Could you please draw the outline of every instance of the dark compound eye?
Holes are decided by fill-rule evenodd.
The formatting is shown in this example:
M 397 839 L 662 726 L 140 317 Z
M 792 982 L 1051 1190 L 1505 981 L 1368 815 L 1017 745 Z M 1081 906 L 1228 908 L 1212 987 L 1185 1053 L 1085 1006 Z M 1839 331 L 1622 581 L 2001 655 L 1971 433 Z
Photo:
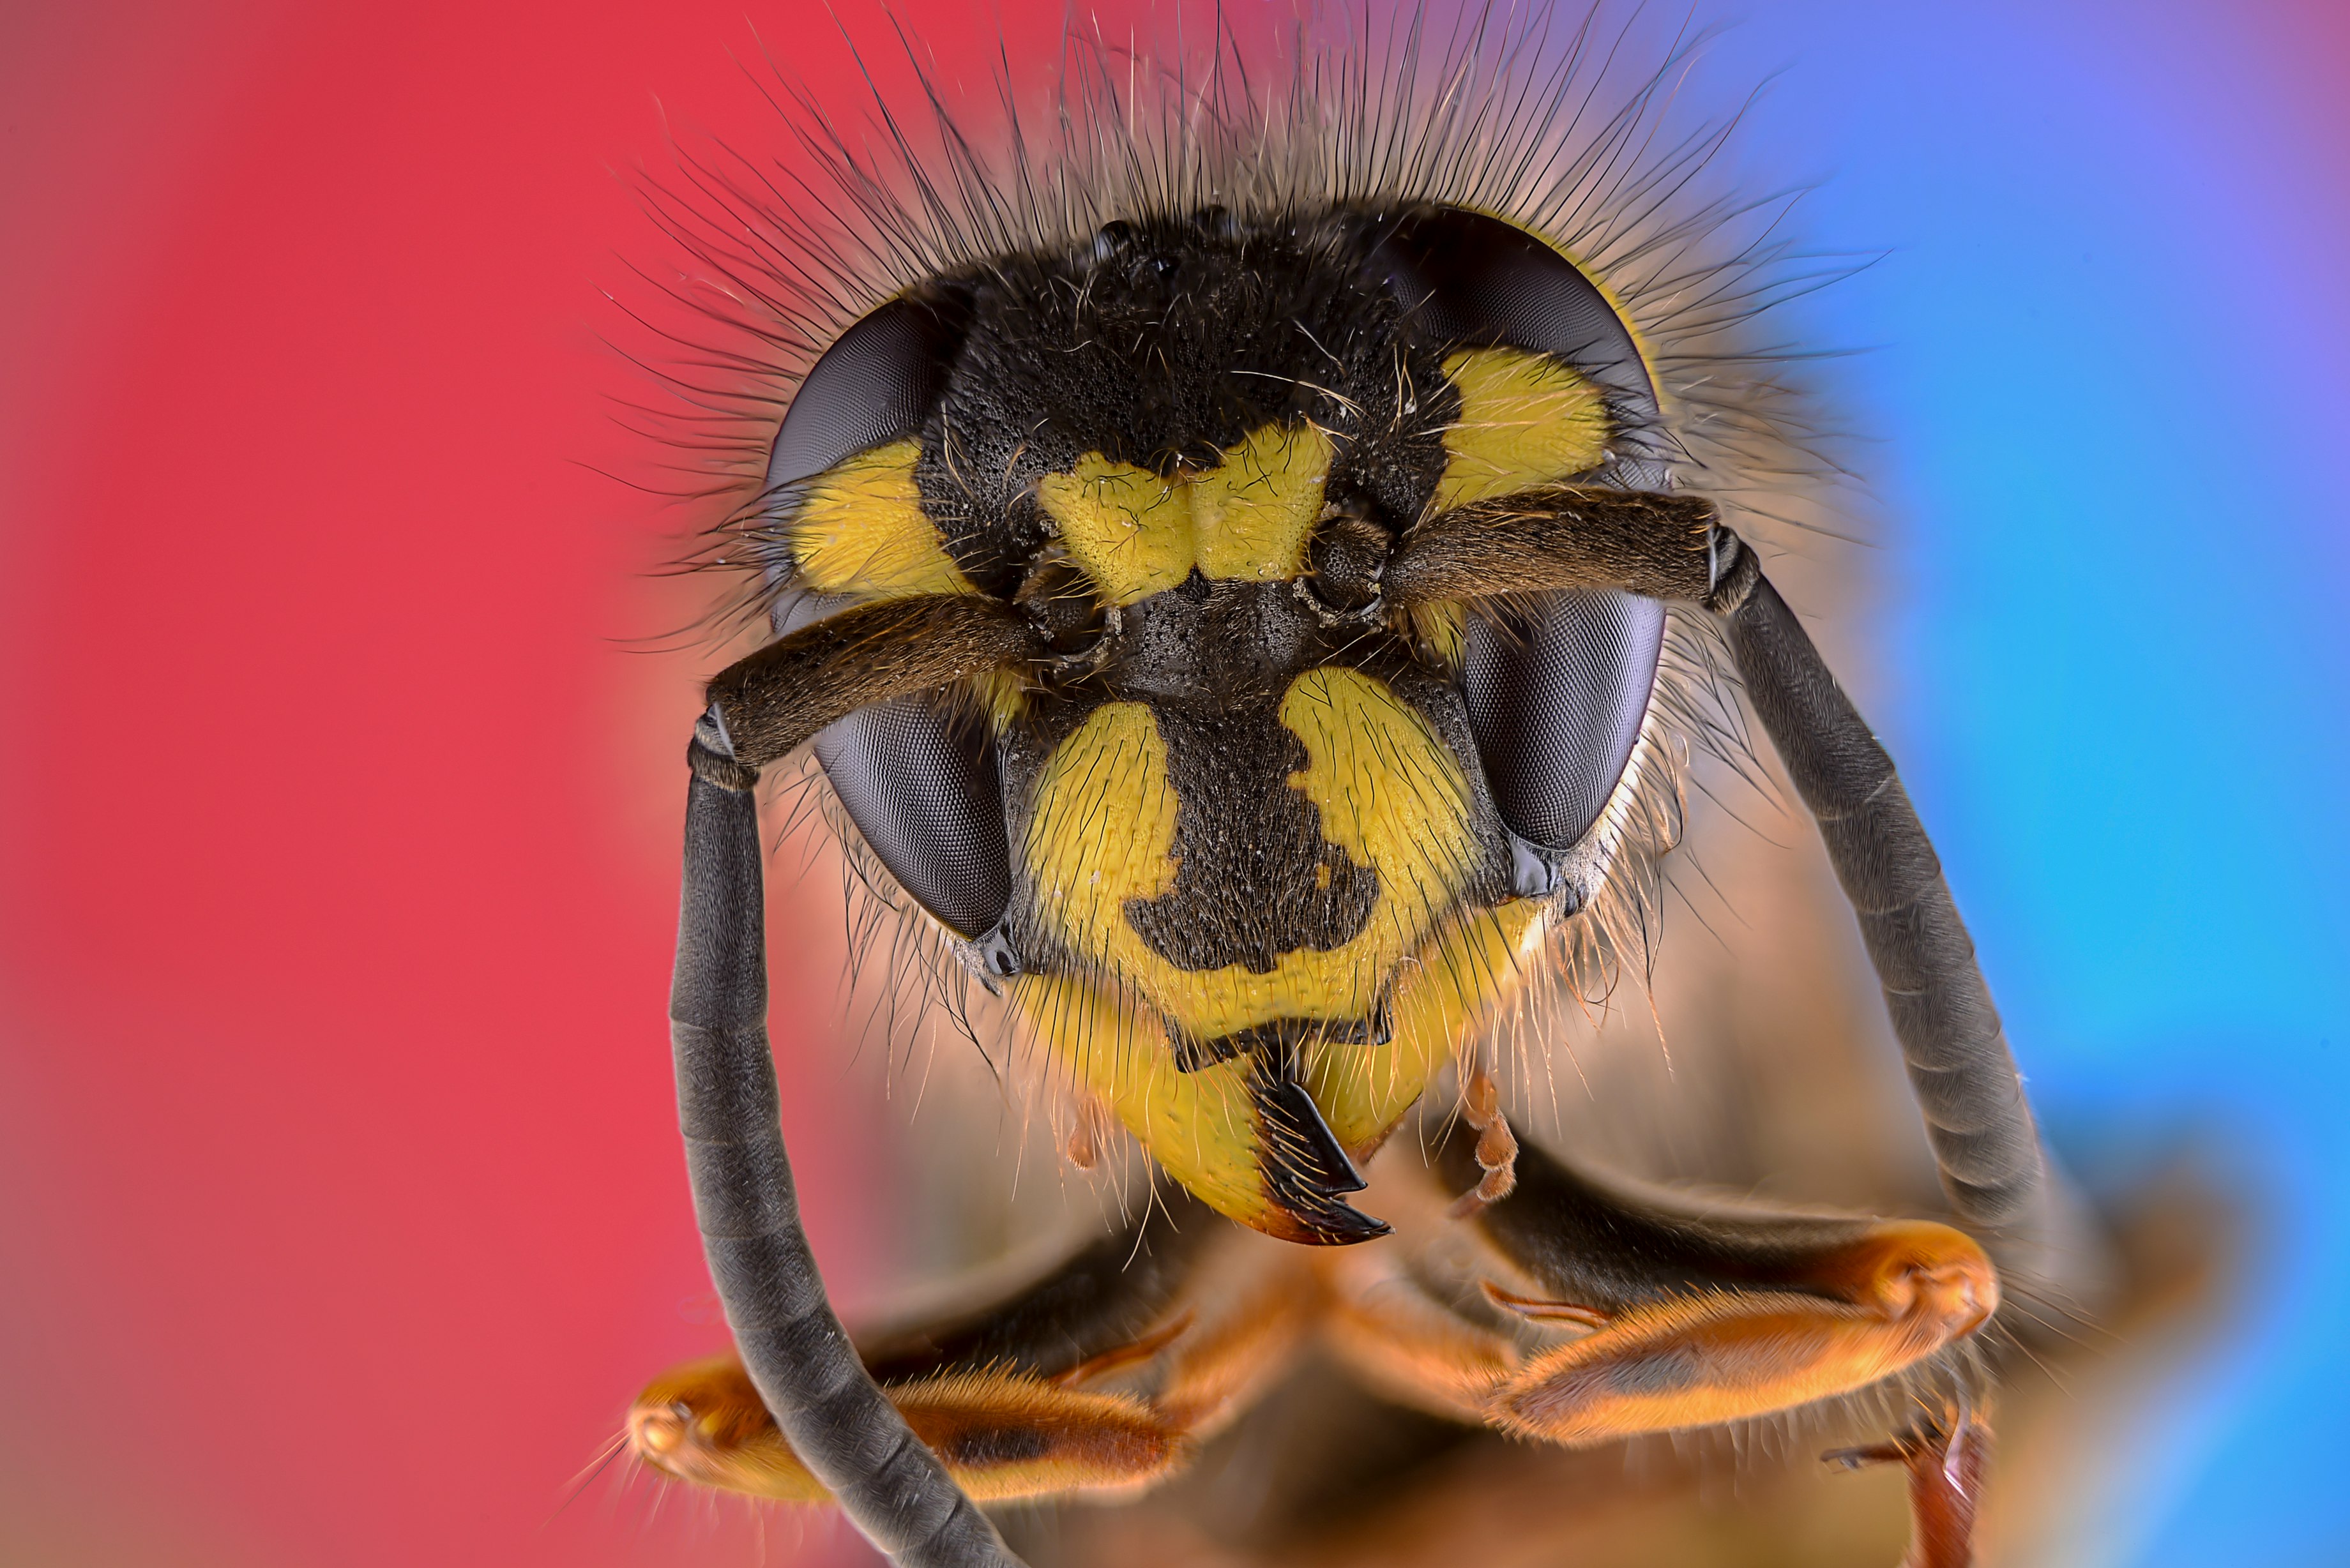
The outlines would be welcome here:
M 981 938 L 999 924 L 1011 898 L 1011 871 L 998 756 L 986 720 L 970 701 L 907 697 L 874 705 L 835 723 L 815 737 L 814 750 L 847 814 L 890 875 L 941 922 L 965 938 Z M 970 320 L 969 300 L 958 292 L 941 290 L 885 304 L 852 326 L 812 367 L 780 428 L 767 470 L 767 490 L 786 509 L 795 487 L 860 452 L 918 433 L 943 395 Z M 837 601 L 790 593 L 775 607 L 775 628 L 781 636 L 837 607 Z
M 1472 616 L 1467 629 L 1462 684 L 1471 728 L 1497 807 L 1508 826 L 1534 846 L 1555 851 L 1572 847 L 1594 826 L 1627 764 L 1645 719 L 1658 669 L 1665 621 L 1663 603 L 1620 592 L 1592 591 L 1548 596 L 1534 613 L 1498 622 Z
M 765 477 L 771 493 L 825 472 L 854 454 L 918 432 L 945 391 L 954 358 L 970 327 L 971 303 L 960 291 L 941 290 L 889 301 L 852 325 L 816 362 L 802 383 L 778 431 Z
M 819 734 L 814 746 L 838 798 L 868 846 L 906 891 L 941 922 L 965 938 L 978 938 L 997 926 L 1011 898 L 1011 869 L 997 751 L 985 716 L 972 701 L 910 698 L 876 704 L 840 721 Z
M 1461 680 L 1471 727 L 1500 814 L 1512 831 L 1543 850 L 1570 849 L 1591 830 L 1629 762 L 1653 690 L 1666 626 L 1663 605 L 1621 592 L 1585 592 L 1548 596 L 1502 621 L 1470 618 Z M 1578 268 L 1538 238 L 1500 220 L 1456 209 L 1430 207 L 1397 220 L 1372 252 L 1372 265 L 1425 336 L 1449 348 L 1508 348 L 1551 355 L 1589 378 L 1606 394 L 1619 433 L 1607 478 L 1630 489 L 1663 488 L 1668 475 L 1655 435 L 1659 418 L 1658 397 L 1632 335 L 1611 303 Z

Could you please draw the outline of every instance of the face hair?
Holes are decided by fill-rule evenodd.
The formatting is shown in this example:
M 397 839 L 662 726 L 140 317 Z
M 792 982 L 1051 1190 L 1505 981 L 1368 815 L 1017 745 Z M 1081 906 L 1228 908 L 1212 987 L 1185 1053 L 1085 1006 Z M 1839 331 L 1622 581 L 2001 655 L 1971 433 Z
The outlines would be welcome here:
M 2049 1187 L 2034 1127 L 1962 925 L 1892 768 L 1732 527 L 1742 488 L 1804 467 L 1773 421 L 1773 359 L 1716 351 L 1795 272 L 1766 244 L 1708 271 L 1687 258 L 1725 208 L 1663 221 L 1719 139 L 1653 140 L 1665 71 L 1617 96 L 1608 80 L 1620 36 L 1591 16 L 1571 36 L 1475 12 L 1446 38 L 1418 11 L 1333 53 L 1298 39 L 1270 92 L 1218 17 L 1202 75 L 1138 73 L 1099 40 L 1071 38 L 1048 153 L 1033 151 L 1006 87 L 1008 164 L 963 135 L 926 78 L 934 151 L 879 100 L 880 151 L 867 151 L 796 92 L 785 118 L 822 179 L 785 188 L 745 161 L 681 156 L 682 185 L 648 187 L 653 212 L 736 303 L 721 320 L 746 337 L 672 387 L 707 431 L 739 421 L 757 492 L 714 532 L 710 562 L 754 574 L 737 613 L 767 615 L 778 639 L 717 677 L 694 741 L 673 1032 L 681 1113 L 707 1252 L 749 1376 L 793 1449 L 875 1543 L 909 1564 L 1011 1562 L 993 1531 L 874 1382 L 832 1315 L 795 1216 L 764 1042 L 756 781 L 809 740 L 868 853 L 976 979 L 1007 989 L 1065 1069 L 1205 1204 L 1270 1235 L 1331 1245 L 1385 1233 L 1346 1202 L 1357 1171 L 1531 965 L 1646 950 L 1646 895 L 1676 815 L 1672 726 L 1705 711 L 1669 641 L 1716 623 L 1757 715 L 1816 818 L 1869 941 L 1955 1210 L 2019 1247 L 2049 1236 Z M 1627 1355 L 1747 1321 L 1693 1304 L 1626 1333 Z M 1563 1417 L 1555 1384 L 1526 1391 L 1525 1432 L 1620 1432 L 1638 1414 Z M 951 764 L 965 798 L 1003 801 L 952 826 L 896 791 Z

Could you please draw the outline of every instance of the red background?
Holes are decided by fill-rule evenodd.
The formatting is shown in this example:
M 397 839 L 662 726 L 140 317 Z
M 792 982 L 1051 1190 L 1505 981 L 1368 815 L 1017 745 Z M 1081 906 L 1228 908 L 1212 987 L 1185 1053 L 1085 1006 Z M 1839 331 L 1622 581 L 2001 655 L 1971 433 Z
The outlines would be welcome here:
M 663 1027 L 685 737 L 711 650 L 634 642 L 691 618 L 705 594 L 648 581 L 689 521 L 596 471 L 641 476 L 655 454 L 614 423 L 608 395 L 648 389 L 598 338 L 629 325 L 597 292 L 675 254 L 634 205 L 626 170 L 663 157 L 660 99 L 752 148 L 780 147 L 778 124 L 730 53 L 755 54 L 740 5 L 166 6 L 122 0 L 16 18 L 6 56 L 8 375 L 1 414 L 12 564 L 0 579 L 5 714 L 5 1054 L 0 1054 L 0 1367 L 13 1417 L 0 1427 L 0 1560 L 380 1563 L 660 1561 L 748 1531 L 740 1511 L 649 1512 L 650 1488 L 598 1486 L 557 1515 L 567 1486 L 652 1371 L 718 1342 L 677 1148 Z M 839 1287 L 854 1295 L 881 1256 L 859 1223 L 885 1196 L 855 1145 L 882 1104 L 785 1085 L 813 1234 Z M 818 1000 L 776 1019 L 785 1075 L 807 1072 L 794 1030 L 835 1026 L 837 907 L 816 899 L 808 931 L 781 933 L 777 981 Z M 836 102 L 852 88 L 818 8 L 781 26 L 780 53 Z M 903 6 L 947 59 L 992 57 L 995 21 Z

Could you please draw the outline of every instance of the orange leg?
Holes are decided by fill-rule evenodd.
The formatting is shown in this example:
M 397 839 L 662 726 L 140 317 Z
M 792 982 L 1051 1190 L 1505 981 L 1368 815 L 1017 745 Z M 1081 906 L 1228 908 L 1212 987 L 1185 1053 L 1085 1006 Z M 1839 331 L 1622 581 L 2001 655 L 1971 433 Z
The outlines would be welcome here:
M 1314 1260 L 1330 1300 L 1322 1324 L 1324 1341 L 1336 1356 L 1377 1391 L 1402 1404 L 1451 1419 L 1482 1424 L 1492 1391 L 1512 1375 L 1521 1360 L 1514 1339 L 1492 1314 L 1465 1314 L 1431 1294 L 1426 1283 L 1403 1266 L 1407 1254 L 1396 1242 L 1375 1242 L 1364 1247 L 1325 1252 Z
M 1131 1226 L 1097 1242 L 1025 1289 L 973 1314 L 904 1331 L 861 1351 L 884 1392 L 964 1490 L 980 1501 L 1137 1490 L 1155 1483 L 1180 1466 L 1200 1439 L 1240 1410 L 1282 1368 L 1305 1331 L 1317 1296 L 1284 1246 L 1246 1235 L 1176 1193 L 1161 1193 L 1162 1204 L 1180 1214 L 1182 1231 L 1139 1250 Z M 816 1503 L 829 1496 L 781 1436 L 740 1361 L 731 1355 L 676 1366 L 638 1397 L 626 1428 L 631 1451 L 650 1468 L 677 1480 L 774 1501 Z
M 1913 1541 L 1902 1568 L 1967 1568 L 1973 1562 L 1972 1535 L 1982 1481 L 1988 1467 L 1991 1435 L 1988 1422 L 1977 1409 L 1955 1405 L 1946 1407 L 1939 1416 L 1925 1418 L 1882 1446 L 1833 1451 L 1823 1458 L 1853 1469 L 1877 1463 L 1901 1462 L 1908 1472 Z
M 1150 1484 L 1171 1470 L 1183 1454 L 1185 1437 L 1142 1401 L 1129 1395 L 1079 1392 L 1026 1374 L 969 1371 L 887 1386 L 886 1393 L 970 1496 L 981 1501 Z M 775 1501 L 816 1503 L 830 1497 L 782 1438 L 739 1360 L 729 1355 L 672 1368 L 645 1390 L 629 1416 L 629 1442 L 639 1459 L 677 1480 Z
M 1591 1179 L 1530 1147 L 1517 1151 L 1513 1189 L 1471 1210 L 1478 1251 L 1463 1253 L 1464 1228 L 1430 1224 L 1390 1199 L 1403 1234 L 1321 1264 L 1333 1299 L 1327 1327 L 1333 1348 L 1377 1386 L 1425 1407 L 1482 1420 L 1517 1435 L 1573 1446 L 1752 1418 L 1857 1390 L 1920 1366 L 1973 1333 L 1998 1307 L 1998 1277 L 1980 1246 L 1958 1231 L 1931 1222 L 1783 1212 Z M 1435 1153 L 1449 1190 L 1483 1186 L 1492 1129 L 1462 1126 Z
M 1489 1417 L 1506 1430 L 1575 1447 L 1638 1433 L 1714 1425 L 1761 1416 L 1866 1387 L 1918 1364 L 1974 1331 L 1998 1305 L 1997 1282 L 1981 1248 L 1958 1231 L 1926 1221 L 1875 1224 L 1864 1237 L 1808 1259 L 1811 1290 L 1710 1288 L 1609 1312 L 1581 1304 L 1503 1297 L 1503 1304 L 1536 1321 L 1566 1321 L 1594 1331 L 1534 1357 L 1492 1395 Z

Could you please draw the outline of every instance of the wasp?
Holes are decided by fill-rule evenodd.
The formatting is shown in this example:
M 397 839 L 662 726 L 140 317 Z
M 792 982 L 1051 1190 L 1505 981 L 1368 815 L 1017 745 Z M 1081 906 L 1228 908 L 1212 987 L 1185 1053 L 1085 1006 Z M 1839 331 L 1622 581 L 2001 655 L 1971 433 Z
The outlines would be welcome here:
M 1578 194 L 1627 152 L 1629 112 L 1575 140 L 1569 79 L 1525 39 L 1419 52 L 1417 22 L 1400 55 L 1298 53 L 1287 90 L 1261 98 L 1243 70 L 1125 87 L 1107 60 L 1060 107 L 1060 157 L 995 167 L 945 119 L 942 173 L 899 147 L 901 178 L 831 140 L 839 203 L 877 234 L 869 307 L 827 328 L 765 443 L 756 496 L 736 520 L 773 640 L 714 677 L 692 739 L 672 1018 L 679 1106 L 701 1230 L 738 1354 L 671 1370 L 642 1393 L 628 1427 L 633 1452 L 671 1477 L 770 1500 L 830 1501 L 898 1563 L 1013 1563 L 980 1502 L 1143 1489 L 1170 1475 L 1315 1343 L 1399 1403 L 1569 1448 L 1746 1421 L 1907 1377 L 1916 1418 L 1852 1459 L 1909 1466 L 1920 1564 L 1962 1563 L 1988 1438 L 1968 1346 L 2002 1308 L 2003 1271 L 2044 1269 L 2061 1206 L 1997 1012 L 1926 833 L 1887 755 L 1771 581 L 1657 348 L 1598 264 Z M 1773 1209 L 1627 1180 L 1519 1138 L 1485 1040 L 1529 980 L 1619 946 L 1624 909 L 1669 844 L 1654 829 L 1693 674 L 1675 639 L 1713 649 L 1813 818 L 1867 944 L 1956 1222 Z M 952 1315 L 852 1340 L 833 1312 L 797 1218 L 767 1042 L 758 785 L 804 751 L 944 962 L 1003 998 L 1091 1125 L 1121 1127 L 1149 1159 L 1149 1196 L 1127 1222 L 1007 1293 Z M 845 268 L 812 265 L 755 295 L 797 322 Z

